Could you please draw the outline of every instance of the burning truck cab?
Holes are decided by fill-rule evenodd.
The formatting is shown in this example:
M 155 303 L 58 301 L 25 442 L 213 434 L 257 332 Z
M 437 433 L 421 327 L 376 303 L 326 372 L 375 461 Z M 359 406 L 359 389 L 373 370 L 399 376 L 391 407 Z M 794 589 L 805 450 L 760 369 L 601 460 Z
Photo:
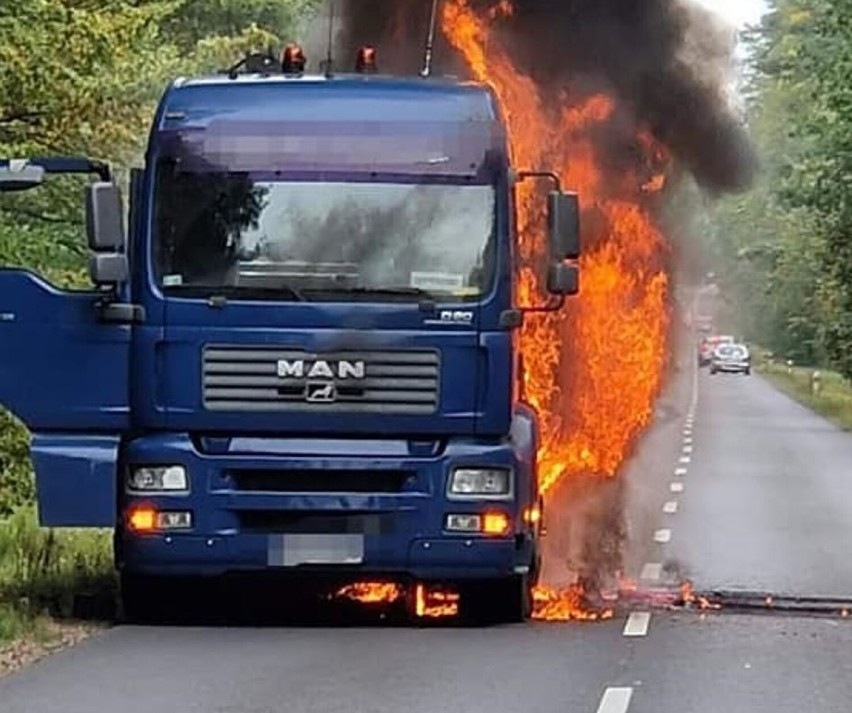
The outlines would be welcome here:
M 219 76 L 174 81 L 156 111 L 143 168 L 131 170 L 126 239 L 120 195 L 107 166 L 87 159 L 30 159 L 2 163 L 0 190 L 36 187 L 51 173 L 96 173 L 85 192 L 93 290 L 65 292 L 25 269 L 0 270 L 0 400 L 31 429 L 40 518 L 43 526 L 108 527 L 115 530 L 115 558 L 129 615 L 149 609 L 154 586 L 176 576 L 216 577 L 236 572 L 272 572 L 285 578 L 313 574 L 349 581 L 381 579 L 405 582 L 484 583 L 516 618 L 528 617 L 540 563 L 541 507 L 536 460 L 537 416 L 519 397 L 523 375 L 515 334 L 525 312 L 515 304 L 515 187 L 519 180 L 554 177 L 511 170 L 506 132 L 494 94 L 484 85 L 439 79 L 388 77 L 376 73 L 375 49 L 359 54 L 357 74 L 305 76 L 304 54 L 289 47 L 280 63 L 259 55 Z M 546 282 L 552 303 L 535 309 L 556 309 L 577 290 L 578 198 L 557 187 L 546 196 L 550 243 Z

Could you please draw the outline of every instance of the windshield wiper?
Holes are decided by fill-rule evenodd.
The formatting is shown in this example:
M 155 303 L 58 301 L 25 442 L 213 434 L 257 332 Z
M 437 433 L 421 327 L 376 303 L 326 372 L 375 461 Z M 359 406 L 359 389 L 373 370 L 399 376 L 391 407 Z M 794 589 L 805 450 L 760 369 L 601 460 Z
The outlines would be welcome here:
M 421 288 L 404 286 L 396 287 L 376 287 L 357 286 L 353 287 L 337 287 L 319 288 L 311 289 L 310 292 L 334 294 L 379 295 L 377 296 L 399 296 L 404 297 L 408 296 L 417 297 L 423 300 L 435 300 L 433 294 L 428 291 Z
M 179 287 L 168 287 L 163 291 L 178 295 L 197 297 L 206 297 L 211 305 L 218 306 L 224 306 L 228 299 L 249 299 L 282 300 L 302 302 L 310 301 L 299 290 L 287 285 L 282 285 L 277 287 L 211 286 L 192 285 Z

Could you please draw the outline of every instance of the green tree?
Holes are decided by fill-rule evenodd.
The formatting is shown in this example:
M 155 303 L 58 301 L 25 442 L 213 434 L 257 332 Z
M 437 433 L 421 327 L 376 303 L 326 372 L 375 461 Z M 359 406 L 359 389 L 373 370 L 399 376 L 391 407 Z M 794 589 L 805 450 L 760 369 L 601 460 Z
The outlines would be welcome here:
M 267 34 L 268 38 L 279 41 L 295 39 L 314 9 L 319 4 L 318 0 L 183 0 L 179 14 L 175 13 L 165 24 L 166 33 L 175 39 L 179 47 L 186 51 L 193 51 L 200 41 L 216 37 L 223 38 L 238 38 L 249 30 L 256 29 Z
M 140 162 L 156 104 L 168 82 L 174 77 L 207 72 L 228 66 L 247 51 L 259 50 L 296 37 L 317 0 L 22 0 L 18 2 L 0 1 L 0 157 L 47 155 L 84 155 L 109 161 L 120 170 Z M 38 190 L 0 196 L 0 265 L 29 266 L 59 285 L 87 285 L 84 269 L 86 256 L 82 214 L 82 188 L 85 178 L 54 177 Z M 32 497 L 26 430 L 0 409 L 0 516 Z
M 741 324 L 750 337 L 800 362 L 833 364 L 852 377 L 852 305 L 848 285 L 852 276 L 852 214 L 849 195 L 852 184 L 852 30 L 849 19 L 852 6 L 851 0 L 777 0 L 762 24 L 748 38 L 753 59 L 750 77 L 748 119 L 762 158 L 762 174 L 752 192 L 724 200 L 714 210 L 713 248 L 722 280 L 740 308 Z

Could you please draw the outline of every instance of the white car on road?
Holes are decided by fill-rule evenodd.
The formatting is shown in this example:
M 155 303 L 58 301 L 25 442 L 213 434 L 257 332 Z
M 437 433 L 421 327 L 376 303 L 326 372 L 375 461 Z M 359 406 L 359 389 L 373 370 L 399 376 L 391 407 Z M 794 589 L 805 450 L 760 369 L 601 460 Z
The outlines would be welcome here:
M 710 374 L 715 374 L 719 372 L 732 373 L 741 373 L 745 375 L 749 375 L 751 370 L 751 357 L 748 349 L 744 344 L 732 343 L 730 344 L 723 344 L 716 347 L 713 352 L 710 363 Z

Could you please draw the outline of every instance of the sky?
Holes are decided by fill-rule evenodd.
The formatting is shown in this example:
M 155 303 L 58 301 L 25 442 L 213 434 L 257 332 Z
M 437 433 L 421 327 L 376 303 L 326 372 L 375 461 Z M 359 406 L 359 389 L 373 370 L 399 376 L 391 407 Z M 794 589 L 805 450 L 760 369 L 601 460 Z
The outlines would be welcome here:
M 764 0 L 694 0 L 699 4 L 714 11 L 735 26 L 741 26 L 747 24 L 754 24 L 758 22 L 761 16 L 768 9 Z

